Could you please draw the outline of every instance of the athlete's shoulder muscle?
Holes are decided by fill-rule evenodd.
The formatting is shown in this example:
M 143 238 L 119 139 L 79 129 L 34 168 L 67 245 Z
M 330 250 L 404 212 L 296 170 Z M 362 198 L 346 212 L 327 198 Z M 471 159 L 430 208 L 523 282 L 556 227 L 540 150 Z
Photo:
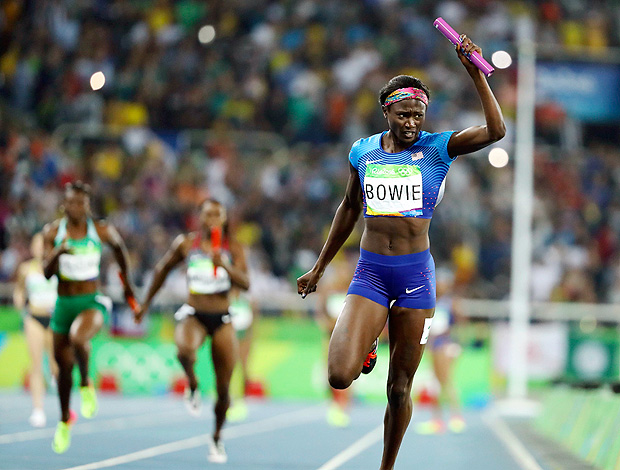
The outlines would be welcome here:
M 52 241 L 57 234 L 60 222 L 61 219 L 57 219 L 43 226 L 42 233 L 44 237 L 44 240 L 48 240 L 51 239 Z
M 109 224 L 105 219 L 100 219 L 98 220 L 93 220 L 94 226 L 100 239 L 105 242 L 108 241 L 109 235 L 108 231 L 110 228 L 114 229 L 114 227 Z
M 380 147 L 380 144 L 379 144 L 382 133 L 381 133 L 357 140 L 352 146 L 351 150 L 349 154 L 349 160 L 352 166 L 357 170 L 358 166 L 359 158 L 368 152 L 376 149 Z
M 415 143 L 422 146 L 429 146 L 434 147 L 437 149 L 440 156 L 446 163 L 451 163 L 456 157 L 453 158 L 448 155 L 448 144 L 455 131 L 447 131 L 436 133 L 421 131 L 419 140 Z

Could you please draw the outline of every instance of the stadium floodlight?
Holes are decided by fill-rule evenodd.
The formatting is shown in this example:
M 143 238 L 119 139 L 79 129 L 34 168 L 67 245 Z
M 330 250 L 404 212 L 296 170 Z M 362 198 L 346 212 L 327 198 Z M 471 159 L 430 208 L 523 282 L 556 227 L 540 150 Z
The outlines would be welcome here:
M 215 39 L 216 33 L 214 26 L 210 25 L 203 25 L 199 30 L 198 35 L 198 39 L 201 44 L 207 44 L 211 42 Z
M 509 160 L 509 156 L 508 152 L 504 149 L 499 147 L 495 147 L 490 150 L 488 157 L 489 162 L 493 167 L 498 168 L 503 168 L 508 164 Z
M 512 63 L 512 58 L 510 54 L 505 51 L 501 50 L 493 53 L 491 57 L 492 62 L 497 68 L 502 69 L 508 68 Z
M 96 91 L 100 89 L 104 86 L 105 82 L 105 76 L 102 71 L 98 71 L 93 74 L 90 79 L 90 85 L 92 89 L 92 90 Z

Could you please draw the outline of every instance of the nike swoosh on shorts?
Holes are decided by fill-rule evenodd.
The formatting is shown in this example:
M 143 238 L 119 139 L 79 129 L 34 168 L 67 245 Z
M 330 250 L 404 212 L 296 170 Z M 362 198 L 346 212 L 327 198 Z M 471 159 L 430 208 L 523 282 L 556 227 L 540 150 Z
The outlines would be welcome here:
M 412 289 L 406 288 L 406 294 L 409 294 L 414 292 L 424 287 L 425 286 L 419 286 L 419 287 Z

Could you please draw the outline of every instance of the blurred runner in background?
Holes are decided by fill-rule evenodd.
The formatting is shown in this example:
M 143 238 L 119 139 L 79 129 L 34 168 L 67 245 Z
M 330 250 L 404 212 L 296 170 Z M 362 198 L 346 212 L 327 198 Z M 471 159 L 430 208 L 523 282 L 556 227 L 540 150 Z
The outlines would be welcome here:
M 175 340 L 178 351 L 178 358 L 188 378 L 189 386 L 185 396 L 188 411 L 195 416 L 201 413 L 201 394 L 194 369 L 197 351 L 209 335 L 212 339 L 211 351 L 216 380 L 215 429 L 209 447 L 208 460 L 215 463 L 226 463 L 227 455 L 220 437 L 230 403 L 230 382 L 239 352 L 239 344 L 231 321 L 230 306 L 230 292 L 233 286 L 246 291 L 250 286 L 244 248 L 230 236 L 226 227 L 227 215 L 225 207 L 216 200 L 208 199 L 200 207 L 200 229 L 194 232 L 179 235 L 173 242 L 168 251 L 156 266 L 153 278 L 144 301 L 136 314 L 136 321 L 140 322 L 150 307 L 151 302 L 172 269 L 184 261 L 186 262 L 189 293 L 187 302 L 174 314 L 178 322 L 175 331 Z
M 464 318 L 460 310 L 458 299 L 453 295 L 454 277 L 450 270 L 439 268 L 436 272 L 436 288 L 437 300 L 432 324 L 427 345 L 431 355 L 434 374 L 440 388 L 438 397 L 433 402 L 433 419 L 416 425 L 416 431 L 421 434 L 433 434 L 445 432 L 446 428 L 443 415 L 443 409 L 447 406 L 449 411 L 448 428 L 451 432 L 459 433 L 465 430 L 466 424 L 463 418 L 458 392 L 455 386 L 453 374 L 455 360 L 460 354 L 462 349 L 452 334 L 452 326 L 458 322 L 462 322 Z
M 114 227 L 104 221 L 94 221 L 90 209 L 90 186 L 78 181 L 66 184 L 63 206 L 64 217 L 46 225 L 43 230 L 45 256 L 43 265 L 45 277 L 49 279 L 58 274 L 58 295 L 51 321 L 51 328 L 54 333 L 54 354 L 59 367 L 58 380 L 58 391 L 61 409 L 61 419 L 57 427 L 52 446 L 55 452 L 62 453 L 68 449 L 71 441 L 70 426 L 70 397 L 73 381 L 72 376 L 73 366 L 77 362 L 80 374 L 81 415 L 86 418 L 93 418 L 99 411 L 94 387 L 89 378 L 89 363 L 90 341 L 102 326 L 112 307 L 111 299 L 100 294 L 99 289 L 100 266 L 103 244 L 110 245 L 124 281 L 125 298 L 129 301 L 134 299 L 133 289 L 128 279 L 128 257 L 124 242 Z
M 30 424 L 35 427 L 45 427 L 47 421 L 44 409 L 43 402 L 46 386 L 44 374 L 44 355 L 47 355 L 52 379 L 56 380 L 58 369 L 53 353 L 52 332 L 49 326 L 57 297 L 58 279 L 55 275 L 46 280 L 43 270 L 43 256 L 44 252 L 43 237 L 42 233 L 37 233 L 32 238 L 30 250 L 32 258 L 22 263 L 18 268 L 16 284 L 13 297 L 15 307 L 24 312 L 23 318 L 25 335 L 31 360 L 29 379 L 29 385 L 33 403 L 33 409 L 29 419 Z

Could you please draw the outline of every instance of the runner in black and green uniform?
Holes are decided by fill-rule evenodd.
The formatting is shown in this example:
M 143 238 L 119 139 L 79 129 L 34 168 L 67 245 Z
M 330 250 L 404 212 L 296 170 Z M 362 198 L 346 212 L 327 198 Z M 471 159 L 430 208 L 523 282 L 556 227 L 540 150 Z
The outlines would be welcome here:
M 54 337 L 54 354 L 59 367 L 58 388 L 61 410 L 61 420 L 57 427 L 52 447 L 55 452 L 64 453 L 70 445 L 70 399 L 73 365 L 77 362 L 81 376 L 80 392 L 81 396 L 81 414 L 86 418 L 94 418 L 98 409 L 94 388 L 88 378 L 89 341 L 100 329 L 111 305 L 110 299 L 100 294 L 98 290 L 102 244 L 107 244 L 111 247 L 124 279 L 128 279 L 128 268 L 126 248 L 122 239 L 114 227 L 102 221 L 94 222 L 90 215 L 89 186 L 77 181 L 66 186 L 63 207 L 65 216 L 45 226 L 43 231 L 45 252 L 44 273 L 47 278 L 57 275 L 59 279 L 58 288 L 58 297 L 51 321 L 51 327 Z M 134 296 L 130 283 L 126 283 L 125 294 L 127 298 Z

